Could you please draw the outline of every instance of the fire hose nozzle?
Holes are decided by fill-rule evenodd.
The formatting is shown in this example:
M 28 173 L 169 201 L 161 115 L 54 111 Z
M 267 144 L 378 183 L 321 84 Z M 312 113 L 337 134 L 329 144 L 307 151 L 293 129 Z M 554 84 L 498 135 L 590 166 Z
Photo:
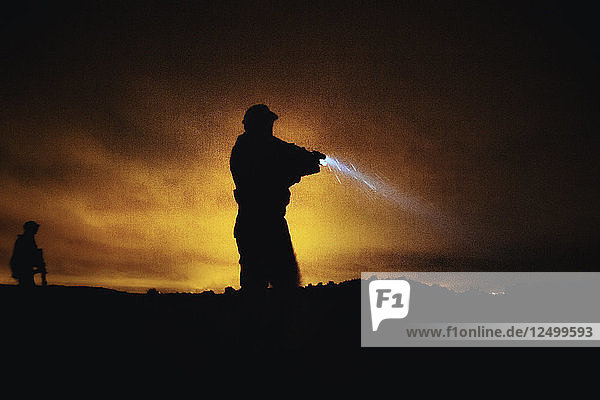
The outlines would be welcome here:
M 320 152 L 316 151 L 312 151 L 312 152 L 319 160 L 324 159 L 327 157 L 326 155 Z

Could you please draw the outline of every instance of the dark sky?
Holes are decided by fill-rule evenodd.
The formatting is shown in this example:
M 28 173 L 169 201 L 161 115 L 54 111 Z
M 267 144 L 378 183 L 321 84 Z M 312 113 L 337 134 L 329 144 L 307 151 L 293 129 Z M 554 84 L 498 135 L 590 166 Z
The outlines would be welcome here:
M 281 138 L 348 160 L 441 210 L 450 226 L 437 226 L 323 173 L 303 180 L 294 190 L 288 218 L 305 281 L 349 279 L 361 270 L 396 268 L 400 255 L 419 254 L 496 259 L 524 252 L 551 262 L 554 255 L 588 254 L 598 241 L 598 53 L 592 9 L 571 3 L 391 2 L 89 2 L 84 4 L 27 2 L 2 14 L 1 126 L 0 171 L 3 183 L 0 216 L 0 256 L 6 260 L 22 223 L 32 217 L 42 223 L 38 240 L 53 262 L 55 274 L 65 280 L 113 285 L 178 285 L 182 287 L 219 287 L 237 284 L 237 255 L 231 231 L 235 212 L 227 161 L 230 149 L 240 131 L 244 109 L 255 103 L 266 103 L 281 116 L 274 129 Z

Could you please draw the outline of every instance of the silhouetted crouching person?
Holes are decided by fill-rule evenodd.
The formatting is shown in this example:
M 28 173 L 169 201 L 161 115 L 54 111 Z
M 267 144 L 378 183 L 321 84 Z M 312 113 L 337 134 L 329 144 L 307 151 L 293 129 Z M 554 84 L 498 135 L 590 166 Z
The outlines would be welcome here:
M 35 241 L 35 234 L 38 232 L 39 226 L 35 221 L 29 221 L 24 224 L 24 233 L 19 235 L 15 243 L 12 256 L 10 262 L 12 277 L 18 281 L 19 286 L 26 288 L 30 288 L 35 287 L 34 274 L 39 273 L 42 275 L 42 286 L 46 286 L 46 265 L 43 258 L 42 249 L 39 249 Z
M 286 208 L 290 200 L 290 187 L 294 184 L 300 182 L 301 177 L 319 172 L 320 168 L 319 160 L 326 157 L 322 154 L 288 143 L 273 136 L 273 123 L 279 117 L 265 105 L 259 104 L 251 107 L 246 111 L 243 121 L 245 132 L 239 136 L 232 150 L 230 161 L 230 168 L 236 187 L 233 194 L 239 207 L 234 232 L 240 256 L 240 284 L 243 292 L 257 292 L 265 289 L 270 285 L 275 289 L 292 289 L 299 285 L 299 273 L 287 223 L 285 219 Z

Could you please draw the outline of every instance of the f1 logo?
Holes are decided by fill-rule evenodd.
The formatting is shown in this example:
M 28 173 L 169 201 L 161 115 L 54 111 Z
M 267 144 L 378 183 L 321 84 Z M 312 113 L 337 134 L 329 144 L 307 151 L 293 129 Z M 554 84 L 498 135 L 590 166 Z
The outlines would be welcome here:
M 372 324 L 372 330 L 377 331 L 381 322 L 386 319 L 402 319 L 406 317 L 409 311 L 410 289 L 410 284 L 405 280 L 374 280 L 369 283 L 369 293 Z

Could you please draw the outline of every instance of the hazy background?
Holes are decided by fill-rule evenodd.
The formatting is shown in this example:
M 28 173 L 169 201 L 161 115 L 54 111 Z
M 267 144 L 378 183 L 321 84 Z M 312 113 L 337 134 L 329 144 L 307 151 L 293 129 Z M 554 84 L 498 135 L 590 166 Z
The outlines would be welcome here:
M 283 139 L 339 157 L 438 208 L 446 217 L 444 225 L 432 223 L 345 181 L 340 184 L 326 169 L 293 187 L 288 219 L 304 283 L 358 278 L 363 270 L 539 270 L 547 268 L 578 270 L 596 268 L 598 233 L 598 56 L 593 13 L 581 5 L 553 2 L 484 4 L 464 2 L 225 2 L 89 2 L 73 4 L 62 2 L 28 2 L 2 13 L 0 200 L 0 282 L 11 282 L 8 264 L 14 241 L 25 220 L 34 219 L 42 224 L 36 241 L 45 251 L 51 283 L 196 290 L 238 287 L 238 256 L 232 232 L 236 211 L 228 160 L 231 147 L 242 130 L 241 119 L 247 106 L 263 102 L 280 115 L 274 133 Z

